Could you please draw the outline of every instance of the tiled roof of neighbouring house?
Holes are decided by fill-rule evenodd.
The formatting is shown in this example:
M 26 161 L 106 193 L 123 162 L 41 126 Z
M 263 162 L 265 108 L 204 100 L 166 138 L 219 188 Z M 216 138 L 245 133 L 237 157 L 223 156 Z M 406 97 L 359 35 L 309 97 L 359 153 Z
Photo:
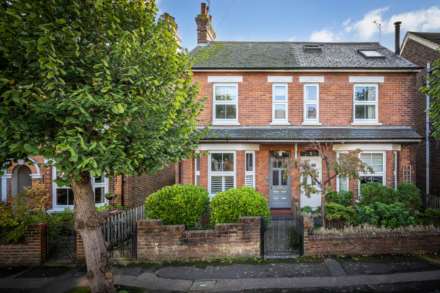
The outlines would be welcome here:
M 365 43 L 321 43 L 299 42 L 230 42 L 214 41 L 206 45 L 198 46 L 190 52 L 193 58 L 193 70 L 202 69 L 416 69 L 416 65 L 397 55 L 388 49 L 375 42 Z M 382 56 L 378 58 L 369 58 L 360 53 L 361 50 L 371 50 L 379 52 Z
M 248 127 L 210 128 L 207 135 L 202 139 L 205 141 L 225 141 L 244 142 L 248 141 L 269 142 L 275 142 L 284 141 L 288 142 L 303 141 L 350 141 L 354 140 L 359 141 L 392 141 L 396 142 L 411 141 L 418 141 L 421 137 L 415 130 L 405 127 L 385 127 L 368 127 L 363 128 L 343 127 L 318 127 L 314 128 L 300 127 Z
M 407 32 L 409 33 L 420 37 L 435 43 L 440 45 L 440 32 Z

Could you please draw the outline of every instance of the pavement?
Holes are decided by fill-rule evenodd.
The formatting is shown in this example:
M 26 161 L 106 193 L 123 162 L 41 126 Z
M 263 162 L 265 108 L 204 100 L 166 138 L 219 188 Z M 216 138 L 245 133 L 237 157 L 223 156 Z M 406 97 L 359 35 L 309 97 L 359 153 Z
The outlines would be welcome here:
M 122 267 L 114 267 L 113 271 L 115 284 L 128 287 L 142 288 L 149 292 L 341 292 L 440 292 L 440 264 L 429 260 L 416 257 L 385 258 L 337 259 L 331 258 L 309 261 L 296 261 L 255 264 L 243 264 L 167 265 L 161 266 L 141 265 Z M 85 271 L 77 268 L 54 268 L 41 267 L 37 268 L 15 269 L 9 271 L 0 270 L 0 292 L 38 292 L 63 293 L 75 287 L 87 287 Z

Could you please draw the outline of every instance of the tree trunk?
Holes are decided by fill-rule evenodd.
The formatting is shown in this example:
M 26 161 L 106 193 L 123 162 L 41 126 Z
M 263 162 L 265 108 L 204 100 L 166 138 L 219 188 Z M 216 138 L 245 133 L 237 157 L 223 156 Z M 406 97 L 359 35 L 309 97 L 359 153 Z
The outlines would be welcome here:
M 75 230 L 80 233 L 83 242 L 87 268 L 87 276 L 92 293 L 111 293 L 116 292 L 113 285 L 113 279 L 103 234 L 100 228 L 100 219 L 95 208 L 94 195 L 89 174 L 82 175 L 80 180 L 71 180 L 71 185 L 74 193 L 75 213 Z

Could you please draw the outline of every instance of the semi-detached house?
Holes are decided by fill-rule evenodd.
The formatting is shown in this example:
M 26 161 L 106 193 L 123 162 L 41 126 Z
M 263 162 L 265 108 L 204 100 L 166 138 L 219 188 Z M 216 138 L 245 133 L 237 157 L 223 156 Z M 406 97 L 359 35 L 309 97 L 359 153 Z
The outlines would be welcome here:
M 202 3 L 200 15 L 196 17 L 198 32 L 198 46 L 191 52 L 194 62 L 192 69 L 194 78 L 200 89 L 199 96 L 205 99 L 205 107 L 198 119 L 200 127 L 209 126 L 209 132 L 202 140 L 197 150 L 201 155 L 181 162 L 178 167 L 177 182 L 204 186 L 212 196 L 231 187 L 251 186 L 268 197 L 271 209 L 290 209 L 292 205 L 318 207 L 322 204 L 319 193 L 307 197 L 301 192 L 299 170 L 288 167 L 292 159 L 307 160 L 320 171 L 321 176 L 327 176 L 324 163 L 318 153 L 317 144 L 329 145 L 327 156 L 333 161 L 346 151 L 361 149 L 360 158 L 373 169 L 372 173 L 361 174 L 360 181 L 338 177 L 332 183 L 337 190 L 350 190 L 358 197 L 360 183 L 371 181 L 394 187 L 403 182 L 414 182 L 416 166 L 415 153 L 421 136 L 415 131 L 416 122 L 417 92 L 415 84 L 418 67 L 400 56 L 377 43 L 243 42 L 216 41 L 207 5 Z

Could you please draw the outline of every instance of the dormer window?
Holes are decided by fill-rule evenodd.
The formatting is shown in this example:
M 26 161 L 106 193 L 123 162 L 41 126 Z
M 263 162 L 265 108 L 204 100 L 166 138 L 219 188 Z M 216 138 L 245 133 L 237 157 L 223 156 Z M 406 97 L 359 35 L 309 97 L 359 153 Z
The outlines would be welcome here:
M 384 58 L 385 56 L 383 54 L 376 50 L 359 50 L 359 53 L 365 57 L 368 58 Z

